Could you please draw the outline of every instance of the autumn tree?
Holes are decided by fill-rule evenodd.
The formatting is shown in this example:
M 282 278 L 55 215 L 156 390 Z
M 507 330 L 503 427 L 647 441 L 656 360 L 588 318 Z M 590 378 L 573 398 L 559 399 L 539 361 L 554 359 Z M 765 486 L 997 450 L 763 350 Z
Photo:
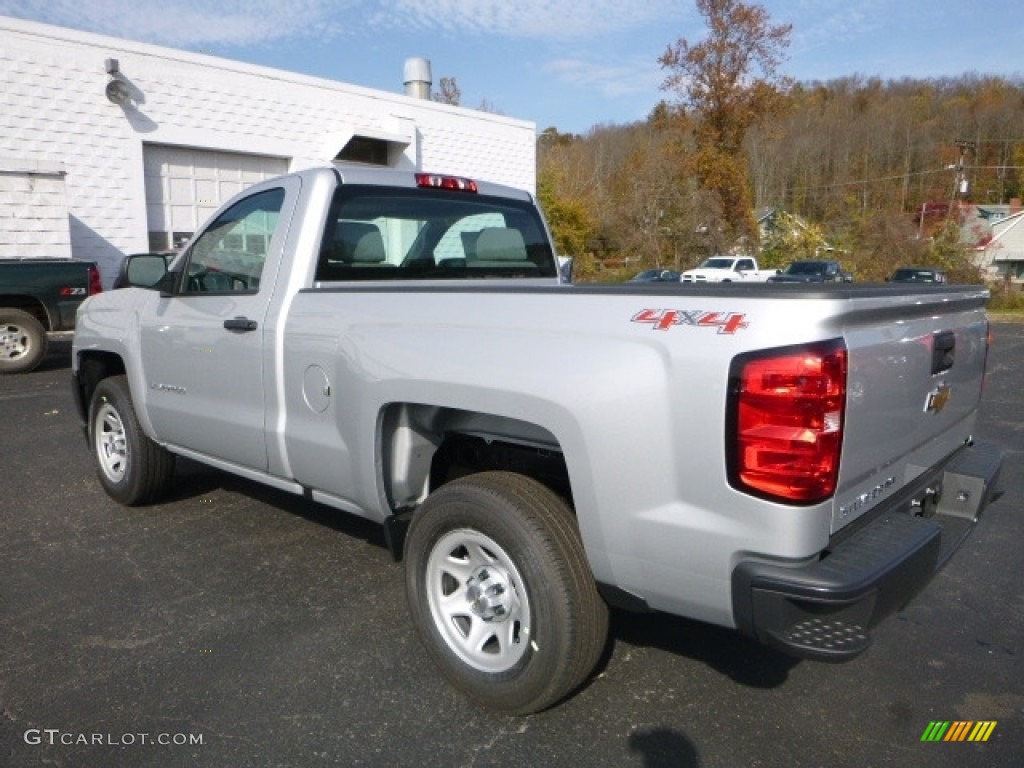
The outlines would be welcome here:
M 768 234 L 762 238 L 758 265 L 762 268 L 773 269 L 785 267 L 790 261 L 802 259 L 817 259 L 820 253 L 830 246 L 818 225 L 804 221 L 784 211 L 779 210 L 774 212 Z
M 432 99 L 437 102 L 455 106 L 460 106 L 462 93 L 454 77 L 441 77 L 439 83 L 439 92 L 432 95 Z
M 697 0 L 698 12 L 706 19 L 708 38 L 696 44 L 681 38 L 658 59 L 662 67 L 670 72 L 661 87 L 678 93 L 684 107 L 699 114 L 694 133 L 695 145 L 694 169 L 699 185 L 718 194 L 728 223 L 736 236 L 754 236 L 749 175 L 744 143 L 748 130 L 778 113 L 783 103 L 781 95 L 790 84 L 789 79 L 779 75 L 778 70 L 789 42 L 792 25 L 771 25 L 767 12 L 762 6 L 745 4 L 736 0 Z
M 538 202 L 544 213 L 559 255 L 578 259 L 585 254 L 588 239 L 594 234 L 594 226 L 585 201 L 578 197 L 565 193 L 563 182 L 564 176 L 560 168 L 553 165 L 547 165 L 541 169 L 538 180 Z

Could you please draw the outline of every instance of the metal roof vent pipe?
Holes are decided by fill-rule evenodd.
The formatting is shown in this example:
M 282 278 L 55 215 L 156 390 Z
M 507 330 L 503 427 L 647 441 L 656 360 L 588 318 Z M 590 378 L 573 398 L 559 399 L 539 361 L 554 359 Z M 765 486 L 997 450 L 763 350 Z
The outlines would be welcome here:
M 432 71 L 429 59 L 417 57 L 407 59 L 404 63 L 404 92 L 406 96 L 427 100 L 431 100 Z

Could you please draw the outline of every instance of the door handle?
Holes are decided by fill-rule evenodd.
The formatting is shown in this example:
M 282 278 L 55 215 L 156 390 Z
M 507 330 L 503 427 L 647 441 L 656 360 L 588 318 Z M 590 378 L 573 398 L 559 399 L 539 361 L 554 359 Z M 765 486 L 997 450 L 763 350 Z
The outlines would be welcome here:
M 251 320 L 245 317 L 237 317 L 225 320 L 223 324 L 224 328 L 232 331 L 247 332 L 257 330 L 258 324 L 255 320 Z
M 955 356 L 955 334 L 949 330 L 941 333 L 936 333 L 933 338 L 933 343 L 931 367 L 931 374 L 934 375 L 953 368 Z

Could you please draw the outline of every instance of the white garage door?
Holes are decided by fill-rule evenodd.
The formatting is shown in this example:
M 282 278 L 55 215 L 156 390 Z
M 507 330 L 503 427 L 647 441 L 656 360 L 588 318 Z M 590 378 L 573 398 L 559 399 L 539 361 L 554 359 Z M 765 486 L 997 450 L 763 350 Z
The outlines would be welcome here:
M 221 204 L 239 191 L 252 184 L 288 171 L 288 159 L 148 144 L 144 148 L 144 168 L 150 250 L 156 252 L 175 250 L 181 247 Z

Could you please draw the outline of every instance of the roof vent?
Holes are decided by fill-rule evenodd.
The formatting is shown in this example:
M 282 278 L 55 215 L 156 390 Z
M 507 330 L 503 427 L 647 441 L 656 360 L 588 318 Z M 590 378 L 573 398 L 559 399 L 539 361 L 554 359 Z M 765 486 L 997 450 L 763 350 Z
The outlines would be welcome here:
M 408 58 L 404 64 L 404 92 L 406 96 L 427 100 L 431 99 L 432 74 L 430 61 L 425 58 Z

